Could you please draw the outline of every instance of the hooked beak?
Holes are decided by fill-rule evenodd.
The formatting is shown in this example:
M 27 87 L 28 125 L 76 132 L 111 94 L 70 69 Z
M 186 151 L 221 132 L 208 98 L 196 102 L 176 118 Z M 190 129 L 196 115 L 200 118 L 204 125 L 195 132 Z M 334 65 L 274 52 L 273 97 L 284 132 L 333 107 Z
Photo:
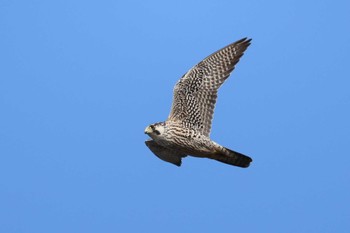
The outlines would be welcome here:
M 149 134 L 153 132 L 152 128 L 149 126 L 147 127 L 146 128 L 144 132 L 145 134 Z

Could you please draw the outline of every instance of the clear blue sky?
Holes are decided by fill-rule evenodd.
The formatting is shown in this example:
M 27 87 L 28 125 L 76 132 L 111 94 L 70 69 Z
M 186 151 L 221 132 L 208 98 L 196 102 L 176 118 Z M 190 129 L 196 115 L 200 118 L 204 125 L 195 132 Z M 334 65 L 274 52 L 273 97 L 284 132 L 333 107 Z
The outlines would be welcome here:
M 350 2 L 345 0 L 295 1 L 117 1 L 113 0 L 91 1 L 0 0 L 0 233 L 149 232 L 244 232 L 309 233 L 350 232 L 350 59 Z M 223 145 L 251 156 L 255 160 L 247 170 L 204 159 L 186 158 L 180 168 L 164 162 L 155 157 L 143 143 L 147 138 L 143 130 L 148 124 L 165 120 L 170 110 L 173 85 L 187 70 L 212 52 L 242 37 L 254 38 L 251 45 L 231 76 L 220 91 L 213 124 L 212 139 Z

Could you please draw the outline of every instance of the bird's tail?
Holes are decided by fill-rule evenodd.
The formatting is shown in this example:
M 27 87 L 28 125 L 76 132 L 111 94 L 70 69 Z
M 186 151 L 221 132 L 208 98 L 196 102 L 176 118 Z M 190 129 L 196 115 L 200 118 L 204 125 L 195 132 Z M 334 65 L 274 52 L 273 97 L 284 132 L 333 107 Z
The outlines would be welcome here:
M 249 167 L 249 166 L 252 161 L 253 160 L 249 157 L 240 153 L 234 151 L 227 148 L 224 149 L 226 149 L 225 153 L 221 153 L 214 157 L 214 159 L 223 163 L 240 167 L 245 168 Z

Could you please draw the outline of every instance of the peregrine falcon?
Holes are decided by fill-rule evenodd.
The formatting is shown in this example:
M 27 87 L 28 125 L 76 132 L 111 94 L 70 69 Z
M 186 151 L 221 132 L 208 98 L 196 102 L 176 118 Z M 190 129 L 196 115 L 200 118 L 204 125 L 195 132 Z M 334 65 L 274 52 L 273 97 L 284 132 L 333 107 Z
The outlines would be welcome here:
M 245 168 L 249 166 L 252 161 L 250 157 L 224 147 L 215 142 L 210 139 L 210 134 L 211 126 L 217 94 L 219 88 L 229 76 L 249 45 L 252 39 L 243 38 L 225 47 L 210 55 L 189 70 L 177 83 L 174 88 L 171 112 L 166 121 L 152 124 L 145 129 L 145 134 L 147 134 L 152 138 L 144 142 L 146 146 L 159 158 L 174 165 L 181 166 L 181 159 L 189 155 L 196 157 L 213 159 L 227 164 Z

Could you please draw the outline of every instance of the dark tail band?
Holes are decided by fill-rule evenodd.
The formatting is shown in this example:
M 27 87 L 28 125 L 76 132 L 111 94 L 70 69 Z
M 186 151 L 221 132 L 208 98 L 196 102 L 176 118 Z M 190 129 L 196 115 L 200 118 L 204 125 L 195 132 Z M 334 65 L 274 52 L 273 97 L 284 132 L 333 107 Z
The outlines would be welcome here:
M 253 160 L 249 157 L 238 152 L 233 151 L 227 148 L 225 148 L 229 153 L 229 155 L 225 155 L 221 154 L 215 157 L 214 159 L 223 163 L 225 163 L 231 165 L 240 167 L 245 168 L 249 167 L 249 166 L 252 161 Z

